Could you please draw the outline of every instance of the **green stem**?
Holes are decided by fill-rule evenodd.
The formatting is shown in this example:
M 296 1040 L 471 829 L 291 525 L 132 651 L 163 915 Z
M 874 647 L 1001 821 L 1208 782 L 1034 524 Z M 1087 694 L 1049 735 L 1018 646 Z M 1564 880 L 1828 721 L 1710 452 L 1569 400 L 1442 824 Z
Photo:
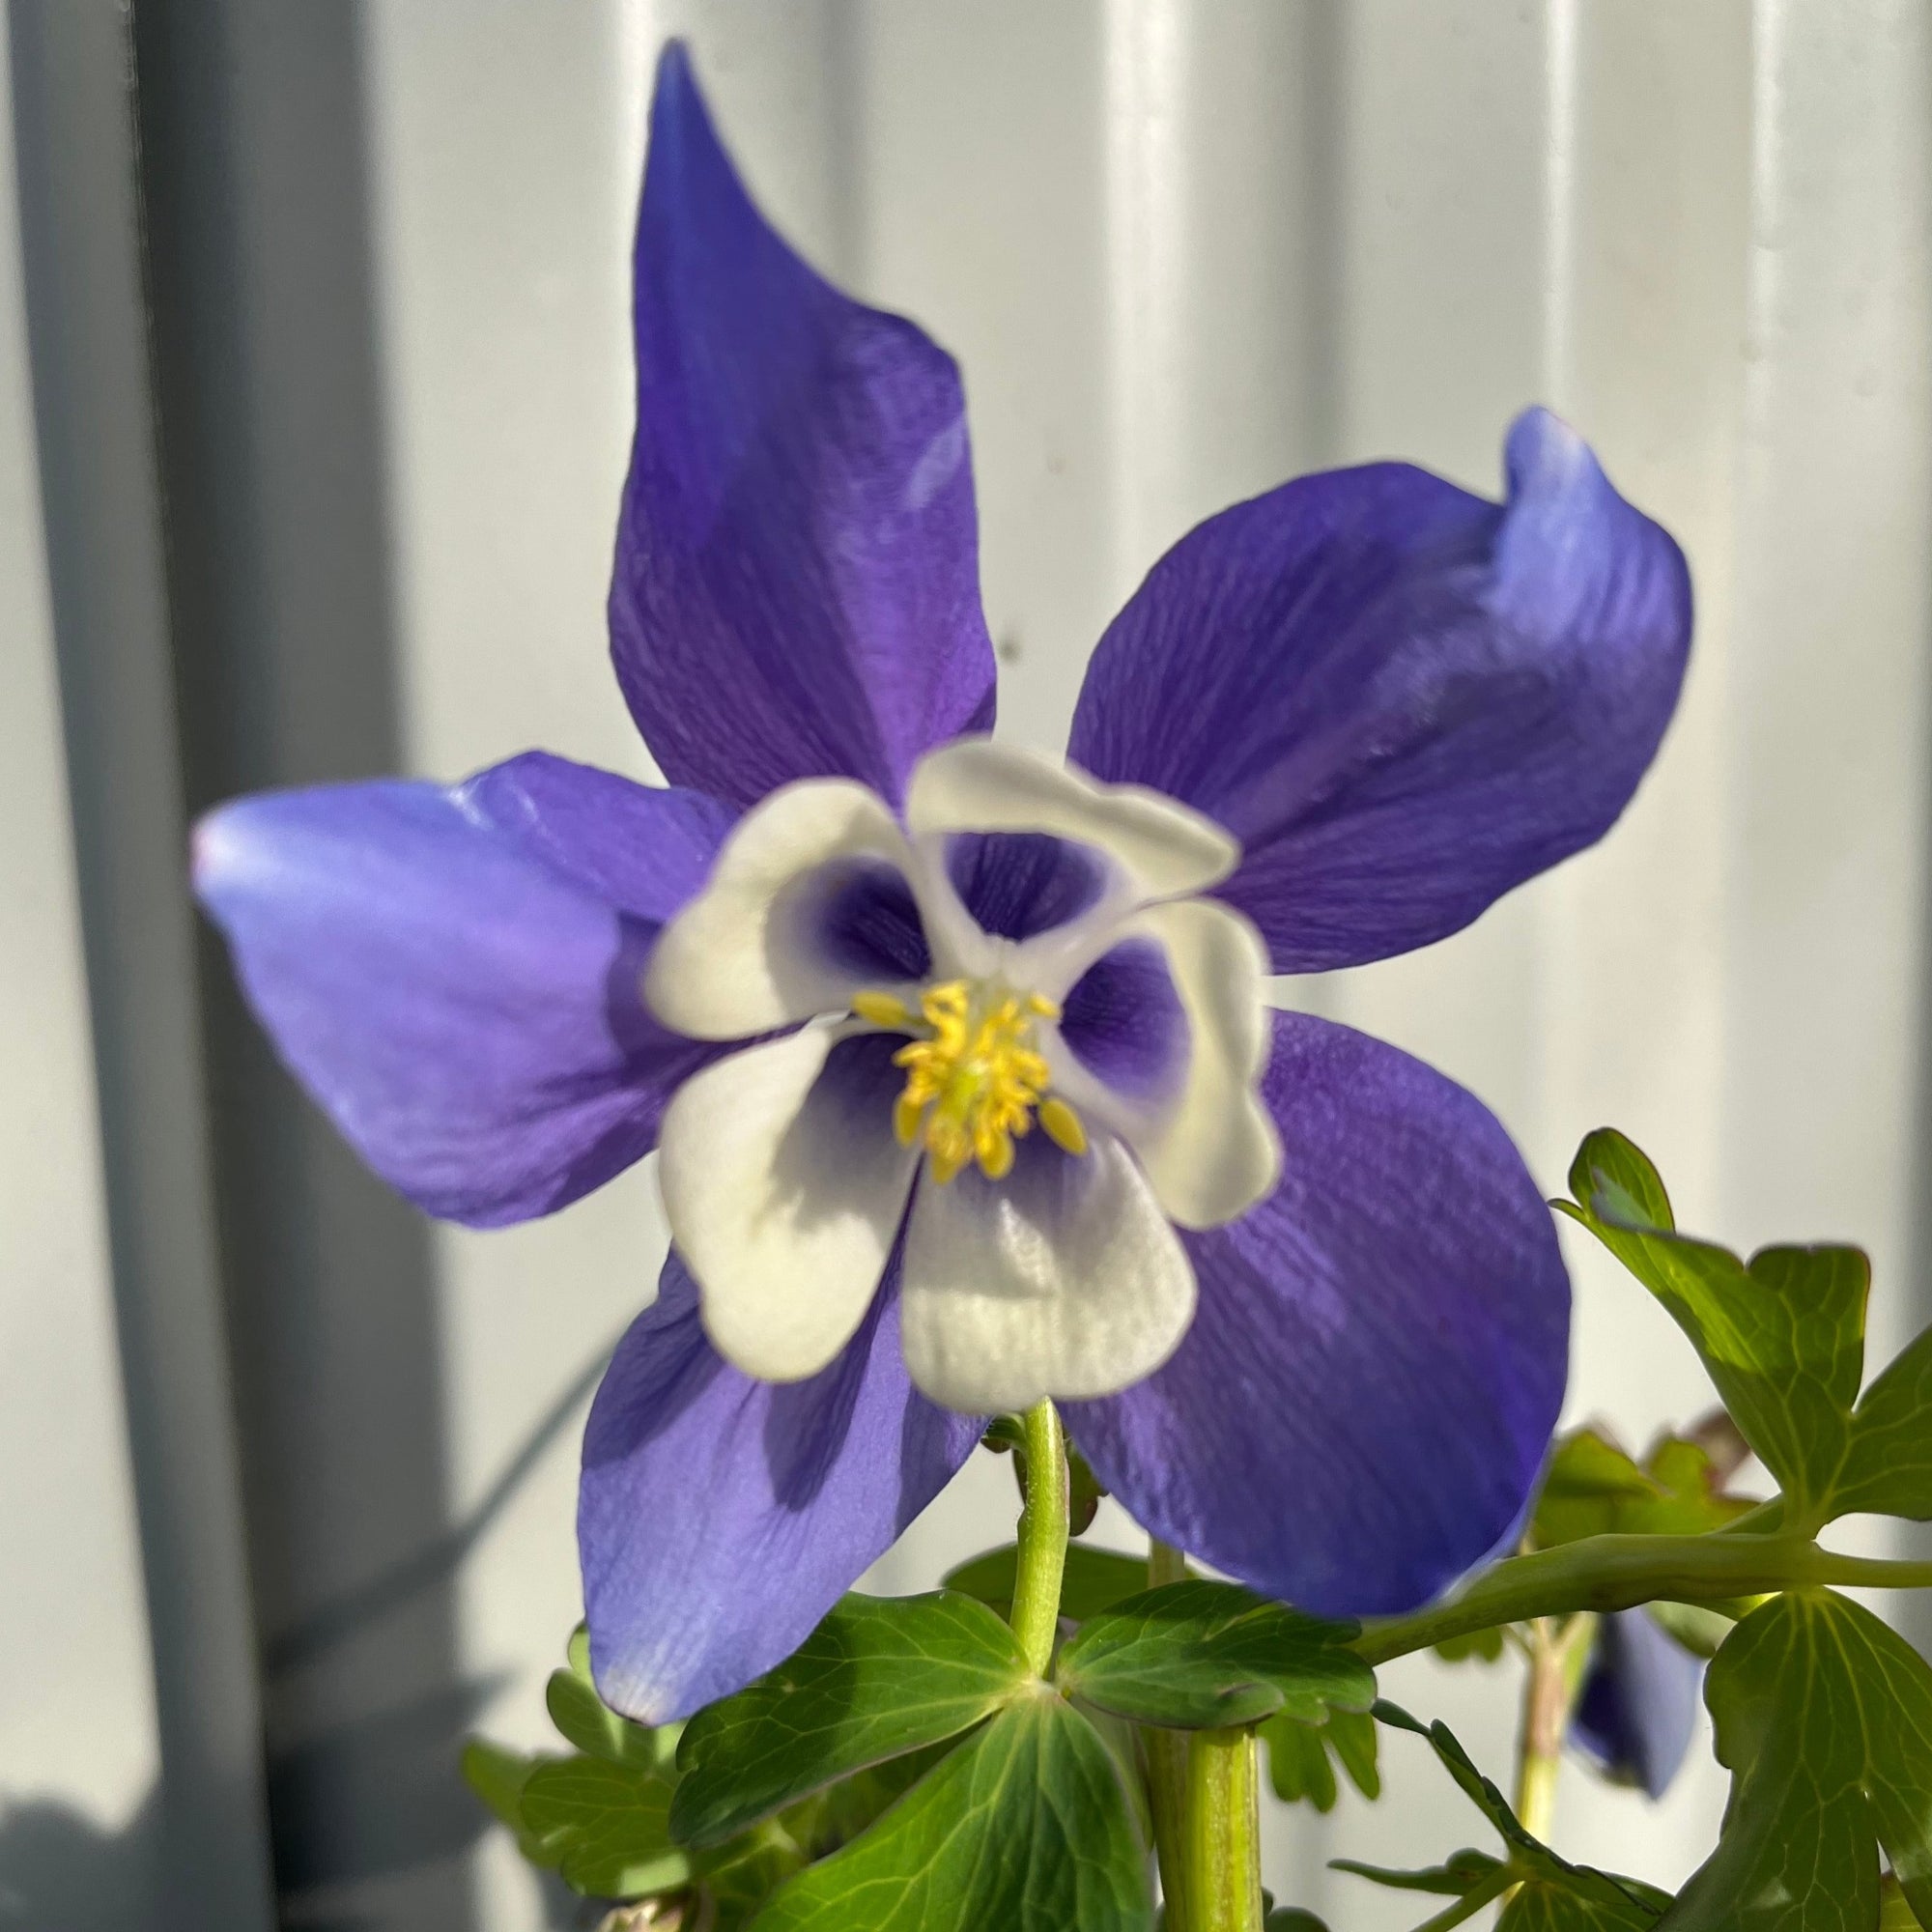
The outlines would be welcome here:
M 1552 1618 L 1539 1618 L 1526 1627 L 1525 1639 L 1528 1666 L 1523 1694 L 1514 1808 L 1524 1829 L 1544 1843 L 1550 1842 L 1563 1741 L 1568 1727 L 1571 1704 L 1569 1644 Z
M 1069 1476 L 1065 1431 L 1050 1400 L 1041 1400 L 1021 1418 L 1025 1463 L 1025 1500 L 1017 1530 L 1016 1577 L 1010 1622 L 1034 1672 L 1044 1676 L 1051 1662 L 1056 1636 L 1069 1526 Z
M 1512 1882 L 1506 1866 L 1502 1871 L 1486 1880 L 1469 1892 L 1417 1928 L 1417 1932 L 1450 1932 L 1450 1928 L 1461 1925 L 1511 1889 Z
M 1263 1932 L 1263 1910 L 1260 1872 L 1259 1815 L 1256 1739 L 1251 1727 L 1195 1732 L 1188 1738 L 1186 1853 L 1187 1932 Z
M 1148 1765 L 1149 1794 L 1168 1932 L 1192 1932 L 1188 1907 L 1185 1840 L 1188 1812 L 1188 1739 L 1185 1733 L 1150 1727 L 1143 1732 Z M 1186 1578 L 1184 1553 L 1155 1539 L 1150 1544 L 1149 1587 L 1158 1587 Z
M 1628 1608 L 1658 1600 L 1719 1605 L 1742 1597 L 1821 1586 L 1932 1588 L 1932 1564 L 1861 1558 L 1826 1551 L 1809 1540 L 1777 1536 L 1599 1536 L 1507 1559 L 1475 1580 L 1458 1599 L 1411 1616 L 1370 1626 L 1355 1642 L 1357 1652 L 1375 1665 L 1475 1632 L 1547 1616 Z
M 1160 1731 L 1150 1727 L 1141 1733 L 1148 1748 L 1148 1805 L 1153 1814 L 1153 1852 L 1161 1863 L 1161 1897 L 1167 1906 L 1167 1932 L 1193 1932 L 1188 1915 L 1188 1860 L 1186 1856 L 1186 1829 L 1188 1825 L 1188 1736 L 1185 1731 Z M 1172 1546 L 1156 1538 L 1148 1547 L 1148 1589 L 1186 1579 L 1189 1560 Z
M 1262 1932 L 1257 1747 L 1253 1729 L 1240 1728 L 1188 1733 L 1149 1727 L 1145 1732 L 1151 1804 L 1168 1932 Z M 1150 1547 L 1149 1582 L 1153 1588 L 1186 1579 L 1188 1573 L 1183 1552 L 1155 1539 Z

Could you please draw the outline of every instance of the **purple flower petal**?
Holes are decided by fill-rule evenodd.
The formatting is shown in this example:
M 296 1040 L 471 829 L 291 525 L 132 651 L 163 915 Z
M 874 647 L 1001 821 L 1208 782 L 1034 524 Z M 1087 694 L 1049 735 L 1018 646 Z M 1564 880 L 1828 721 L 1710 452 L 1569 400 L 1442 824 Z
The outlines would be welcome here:
M 733 814 L 703 795 L 649 788 L 533 753 L 484 772 L 454 789 L 400 780 L 258 795 L 217 809 L 196 830 L 195 889 L 230 942 L 242 986 L 283 1059 L 371 1167 L 428 1212 L 475 1226 L 499 1226 L 561 1208 L 651 1151 L 670 1090 L 718 1053 L 666 1031 L 643 1008 L 640 975 L 662 923 L 698 888 Z
M 947 875 L 963 907 L 983 932 L 1022 942 L 1065 924 L 1095 906 L 1116 883 L 1115 870 L 1105 856 L 1091 846 L 1039 832 L 952 833 L 946 839 L 945 858 Z
M 1501 508 L 1417 469 L 1387 463 L 1303 478 L 1208 520 L 1156 565 L 1097 647 L 1076 713 L 1069 755 L 1101 779 L 1150 784 L 1217 818 L 1243 841 L 1243 865 L 1218 892 L 1257 922 L 1281 972 L 1312 972 L 1366 962 L 1422 946 L 1466 925 L 1501 894 L 1602 837 L 1632 796 L 1671 718 L 1686 664 L 1691 617 L 1690 577 L 1675 542 L 1615 494 L 1585 443 L 1552 415 L 1533 409 L 1514 424 L 1505 449 L 1510 500 Z
M 1638 1785 L 1653 1799 L 1662 1799 L 1683 1763 L 1692 1738 L 1704 1675 L 1704 1662 L 1679 1644 L 1643 1609 L 1605 1614 L 1599 1620 L 1590 1666 L 1579 1696 L 1572 1729 L 1573 1741 L 1615 1781 Z
M 1092 965 L 1066 995 L 1059 1024 L 1060 1035 L 1080 1065 L 1110 1089 L 1135 1100 L 1154 1102 L 1170 1095 L 1185 1076 L 1188 1053 L 1187 1019 L 1163 949 L 1152 938 L 1134 937 L 1113 947 Z
M 585 1433 L 578 1524 L 594 1677 L 608 1703 L 643 1722 L 668 1722 L 734 1690 L 788 1656 L 868 1565 L 883 1553 L 973 1452 L 983 1423 L 939 1410 L 912 1388 L 900 1354 L 896 1264 L 861 1329 L 837 1361 L 810 1380 L 780 1386 L 756 1381 L 726 1365 L 703 1337 L 695 1284 L 674 1251 L 665 1267 L 658 1299 L 628 1330 L 595 1401 Z
M 1384 1044 L 1311 1016 L 1280 1013 L 1263 1093 L 1283 1140 L 1282 1181 L 1268 1201 L 1228 1227 L 1185 1237 L 1200 1286 L 1196 1320 L 1171 1362 L 1134 1389 L 1066 1409 L 1069 1426 L 1101 1480 L 1148 1529 L 1258 1589 L 1320 1615 L 1403 1614 L 1438 1594 L 1515 1531 L 1538 1477 L 1566 1380 L 1569 1289 L 1548 1212 L 1514 1147 L 1480 1102 L 1431 1068 Z
M 637 434 L 621 511 L 611 602 L 613 663 L 634 717 L 667 777 L 746 807 L 789 779 L 849 775 L 897 805 L 912 763 L 929 747 L 992 722 L 995 665 L 979 599 L 976 517 L 962 390 L 954 362 L 908 321 L 857 305 L 819 277 L 766 224 L 746 194 L 712 127 L 684 50 L 673 43 L 660 62 L 636 252 Z

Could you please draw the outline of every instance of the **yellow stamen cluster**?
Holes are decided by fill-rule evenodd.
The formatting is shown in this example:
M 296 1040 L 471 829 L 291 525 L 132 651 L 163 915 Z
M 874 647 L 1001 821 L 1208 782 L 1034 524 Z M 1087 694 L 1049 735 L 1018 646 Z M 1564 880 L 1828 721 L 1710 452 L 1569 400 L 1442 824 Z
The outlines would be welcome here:
M 923 995 L 917 1020 L 895 996 L 862 993 L 853 1003 L 855 1013 L 884 1027 L 921 1026 L 928 1031 L 895 1054 L 895 1064 L 907 1069 L 906 1084 L 895 1106 L 894 1126 L 902 1146 L 923 1140 L 933 1180 L 943 1186 L 975 1159 L 988 1179 L 1000 1179 L 1013 1168 L 1015 1140 L 1030 1131 L 1036 1117 L 1050 1138 L 1071 1153 L 1084 1153 L 1088 1142 L 1078 1117 L 1064 1099 L 1046 1094 L 1050 1068 L 1032 1041 L 1035 1019 L 1059 1017 L 1052 1001 L 956 980 L 929 987 Z

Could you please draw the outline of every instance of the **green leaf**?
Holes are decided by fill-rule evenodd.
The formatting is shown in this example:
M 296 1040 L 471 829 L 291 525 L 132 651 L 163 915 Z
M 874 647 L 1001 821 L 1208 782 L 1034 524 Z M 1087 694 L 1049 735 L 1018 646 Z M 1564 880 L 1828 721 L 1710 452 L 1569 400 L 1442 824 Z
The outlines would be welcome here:
M 571 1888 L 585 1895 L 624 1898 L 673 1889 L 690 1881 L 694 1867 L 688 1856 L 671 1842 L 667 1826 L 671 1788 L 663 1778 L 640 1769 L 589 1755 L 539 1763 L 522 1787 L 522 1810 L 525 1824 L 539 1843 L 542 1862 L 556 1865 Z
M 1060 1653 L 1056 1677 L 1072 1694 L 1134 1721 L 1179 1728 L 1217 1728 L 1254 1722 L 1280 1711 L 1313 1724 L 1322 1721 L 1331 1708 L 1365 1712 L 1376 1695 L 1373 1672 L 1348 1646 L 1360 1627 L 1321 1622 L 1232 1584 L 1191 1579 L 1142 1593 L 1087 1623 Z
M 1508 1859 L 1483 1878 L 1473 1861 L 1483 1855 L 1463 1853 L 1437 1870 L 1442 1877 L 1467 1873 L 1470 1882 L 1462 1888 L 1463 1897 L 1498 1895 L 1511 1885 L 1516 1889 L 1497 1924 L 1496 1932 L 1643 1932 L 1660 1923 L 1670 1901 L 1667 1895 L 1641 1882 L 1569 1863 L 1528 1833 L 1497 1787 L 1477 1769 L 1448 1727 L 1440 1722 L 1426 1726 L 1385 1699 L 1374 1706 L 1377 1720 L 1425 1738 L 1453 1778 L 1504 1839 Z M 1418 1882 L 1427 1874 L 1407 1874 Z
M 1387 1889 L 1461 1897 L 1490 1884 L 1510 1870 L 1503 1861 L 1479 1851 L 1465 1850 L 1456 1853 L 1440 1866 L 1415 1870 L 1386 1868 L 1348 1859 L 1331 1861 L 1331 1868 L 1367 1879 Z
M 1749 1500 L 1725 1493 L 1722 1474 L 1702 1443 L 1669 1435 L 1657 1441 L 1640 1466 L 1620 1447 L 1595 1429 L 1582 1428 L 1558 1441 L 1534 1514 L 1533 1538 L 1538 1547 L 1548 1548 L 1597 1534 L 1701 1534 L 1723 1526 L 1754 1506 Z
M 1647 1901 L 1636 1894 L 1634 1880 L 1620 1883 L 1634 1889 L 1623 1898 L 1585 1896 L 1567 1887 L 1532 1879 L 1524 1881 L 1498 1917 L 1494 1932 L 1643 1932 L 1661 1922 L 1658 1915 L 1668 1903 L 1667 1895 L 1642 1888 L 1650 1896 Z
M 1922 1932 L 1921 1922 L 1914 1912 L 1894 1875 L 1888 1873 L 1882 1883 L 1878 1932 Z
M 805 1851 L 777 1833 L 758 1833 L 741 1850 L 707 1872 L 702 1886 L 710 1913 L 699 1907 L 693 1922 L 707 1932 L 745 1932 L 776 1889 L 810 1862 Z
M 1710 1667 L 1705 1693 L 1716 1723 L 1718 1756 L 1735 1775 L 1719 1848 L 1684 1889 L 1666 1926 L 1681 1932 L 1870 1932 L 1879 1911 L 1878 1845 L 1883 1845 L 1918 1917 L 1932 1915 L 1932 1666 L 1871 1612 L 1829 1591 L 1776 1597 L 1741 1623 Z
M 1926 1330 L 1870 1384 L 1854 1414 L 1851 1442 L 1834 1489 L 1833 1501 L 1834 1514 L 1882 1513 L 1921 1520 L 1932 1520 L 1932 1329 Z
M 1500 1660 L 1504 1653 L 1506 1641 L 1504 1630 L 1500 1627 L 1491 1627 L 1447 1639 L 1433 1647 L 1435 1654 L 1445 1662 L 1455 1663 L 1471 1661 L 1492 1664 Z
M 1314 1914 L 1299 1908 L 1282 1908 L 1269 1913 L 1264 1920 L 1264 1932 L 1328 1932 L 1325 1923 Z
M 546 1863 L 538 1839 L 526 1827 L 523 1813 L 523 1793 L 528 1777 L 542 1760 L 516 1753 L 480 1738 L 468 1741 L 461 1755 L 461 1770 L 467 1783 L 490 1811 L 516 1835 L 521 1855 L 529 1862 Z
M 1648 1614 L 1686 1650 L 1709 1661 L 1731 1634 L 1736 1621 L 1755 1605 L 1751 1601 L 1740 1605 L 1733 1615 L 1707 1605 L 1688 1605 L 1661 1599 L 1645 1605 Z
M 676 1727 L 666 1727 L 669 1734 L 634 1723 L 602 1704 L 590 1679 L 587 1633 L 581 1625 L 569 1642 L 569 1668 L 553 1672 L 546 1689 L 546 1704 L 554 1727 L 569 1744 L 585 1754 L 662 1773 L 668 1769 L 676 1740 Z
M 1000 1928 L 1000 1932 L 1146 1932 L 1152 1920 L 1144 1848 L 1133 1827 L 1115 1761 L 1090 1723 L 1061 1698 L 1044 1691 L 1018 1699 L 950 1754 L 860 1839 L 793 1879 L 772 1898 L 755 1921 L 755 1932 L 940 1932 L 940 1928 Z
M 1084 1621 L 1148 1589 L 1148 1560 L 1075 1543 L 1066 1548 L 1060 1614 L 1074 1621 Z M 944 1586 L 980 1600 L 1004 1616 L 1010 1609 L 1016 1567 L 1016 1545 L 1007 1544 L 962 1563 L 943 1577 Z
M 823 1789 L 781 1812 L 778 1822 L 786 1835 L 804 1850 L 809 1860 L 823 1858 L 859 1835 L 951 1748 L 950 1740 L 868 1767 Z
M 1861 1378 L 1869 1263 L 1861 1250 L 1837 1246 L 1766 1248 L 1746 1264 L 1724 1248 L 1678 1235 L 1662 1184 L 1646 1157 L 1620 1134 L 1602 1129 L 1585 1139 L 1570 1174 L 1574 1202 L 1555 1205 L 1593 1232 L 1665 1306 L 1695 1346 L 1735 1422 L 1785 1492 L 1790 1526 L 1811 1531 L 1832 1518 L 1832 1491 L 1852 1441 L 1851 1411 Z
M 699 1713 L 687 1723 L 678 1750 L 680 1777 L 671 1813 L 675 1836 L 685 1845 L 713 1846 L 826 1784 L 873 1764 L 954 1736 L 1007 1702 L 1034 1681 L 1013 1632 L 983 1605 L 955 1591 L 901 1600 L 846 1596 L 790 1659 L 742 1691 Z
M 1290 1804 L 1306 1799 L 1322 1814 L 1331 1811 L 1339 1794 L 1334 1763 L 1338 1759 L 1352 1783 L 1369 1800 L 1380 1796 L 1376 1720 L 1365 1712 L 1333 1710 L 1324 1724 L 1313 1725 L 1280 1713 L 1262 1724 L 1259 1734 L 1268 1748 L 1271 1784 L 1278 1798 Z

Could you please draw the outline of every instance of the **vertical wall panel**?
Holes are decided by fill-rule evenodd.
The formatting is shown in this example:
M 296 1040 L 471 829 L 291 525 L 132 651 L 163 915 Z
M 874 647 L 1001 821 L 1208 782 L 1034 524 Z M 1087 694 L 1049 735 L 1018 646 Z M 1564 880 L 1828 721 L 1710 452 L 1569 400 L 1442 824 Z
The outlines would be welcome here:
M 35 442 L 12 139 L 0 134 L 0 1548 L 6 1551 L 6 1589 L 0 1592 L 0 1925 L 51 1924 L 58 1910 L 86 1932 L 130 1922 L 159 1884 L 154 1798 L 160 1772 L 152 1663 L 107 1250 L 104 1194 Z M 7 40 L 0 34 L 0 106 L 9 100 Z
M 1548 398 L 1588 433 L 1617 482 L 1678 535 L 1691 565 L 1698 621 L 1690 674 L 1662 757 L 1613 836 L 1538 888 L 1534 946 L 1537 1094 L 1521 1126 L 1541 1173 L 1555 1182 L 1576 1141 L 1602 1121 L 1621 1125 L 1657 1158 L 1689 1223 L 1719 1230 L 1726 1126 L 1719 1102 L 1727 1031 L 1723 874 L 1732 837 L 1727 672 L 1739 646 L 1730 615 L 1735 482 L 1741 425 L 1750 168 L 1750 16 L 1745 1 L 1677 10 L 1588 0 L 1551 13 L 1546 346 Z M 1577 1293 L 1571 1413 L 1611 1417 L 1633 1446 L 1707 1409 L 1714 1398 L 1690 1346 L 1652 1299 L 1589 1238 L 1566 1238 Z M 1573 1762 L 1565 1770 L 1559 1803 L 1565 1845 L 1579 1856 L 1675 1882 L 1709 1851 L 1727 1784 L 1702 1730 L 1667 1806 L 1603 1787 Z
M 1887 1340 L 1904 1326 L 1911 1221 L 1925 1158 L 1911 1137 L 1922 998 L 1932 452 L 1932 16 L 1921 4 L 1765 0 L 1758 12 L 1746 428 L 1739 482 L 1732 819 L 1738 835 L 1726 906 L 1731 1049 L 1726 1055 L 1724 1208 L 1744 1238 L 1792 1234 L 1854 1236 L 1873 1249 Z
M 58 658 L 124 1395 L 141 1537 L 161 1766 L 156 1893 L 141 1907 L 157 1925 L 250 1932 L 269 1923 L 260 1722 L 226 1344 L 220 1319 L 209 1125 L 185 871 L 186 839 L 167 612 L 136 197 L 136 142 L 125 10 L 22 3 L 10 9 L 13 119 L 48 588 Z
M 874 2 L 858 13 L 864 65 L 861 270 L 869 297 L 913 314 L 962 361 L 972 429 L 987 615 L 1000 655 L 1002 730 L 1042 749 L 1063 745 L 1085 651 L 1112 611 L 1119 575 L 1113 532 L 1107 318 L 1106 43 L 1102 12 L 1095 4 L 1043 9 L 1005 0 L 968 10 Z
M 369 127 L 358 8 L 173 0 L 136 14 L 151 298 L 173 615 L 188 799 L 197 810 L 242 790 L 368 777 L 399 763 L 399 654 L 370 243 Z M 259 1621 L 273 1850 L 282 1911 L 441 1929 L 469 1923 L 471 1895 L 460 1854 L 481 1832 L 452 1756 L 483 1691 L 461 1672 L 448 1552 L 448 1424 L 428 1230 L 419 1216 L 369 1175 L 287 1076 L 237 996 L 222 948 L 204 927 L 208 1030 L 220 1184 L 222 1267 L 235 1356 L 250 1568 Z

